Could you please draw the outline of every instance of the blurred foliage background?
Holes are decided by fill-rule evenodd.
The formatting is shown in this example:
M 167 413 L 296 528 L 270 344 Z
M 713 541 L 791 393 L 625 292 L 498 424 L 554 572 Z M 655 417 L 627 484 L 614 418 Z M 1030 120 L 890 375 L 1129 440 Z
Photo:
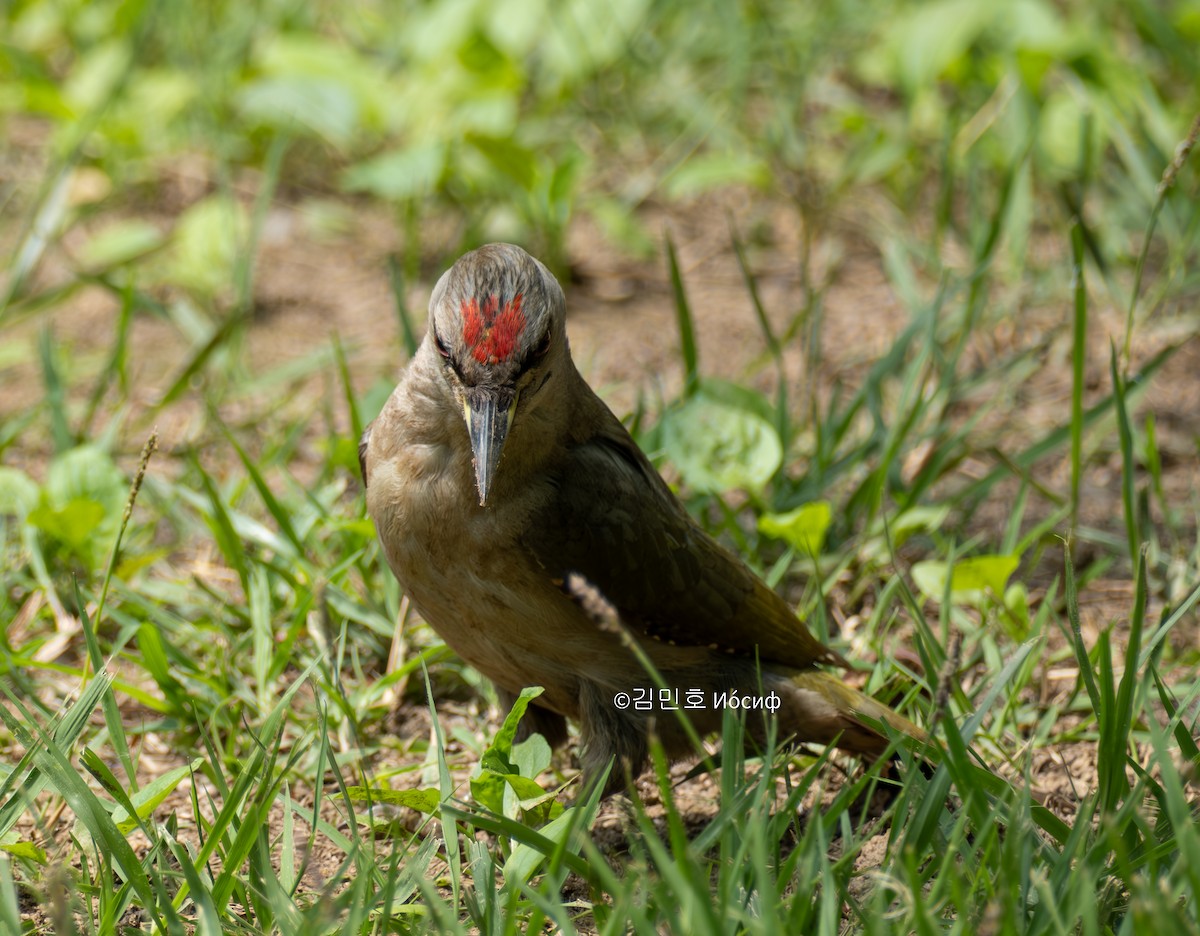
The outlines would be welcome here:
M 793 203 L 816 233 L 837 204 L 865 186 L 885 192 L 902 216 L 932 206 L 937 225 L 974 238 L 1005 175 L 1016 165 L 1012 254 L 1024 257 L 1022 238 L 1046 216 L 1034 206 L 1042 195 L 1074 211 L 1070 187 L 1085 187 L 1105 211 L 1104 223 L 1090 226 L 1106 259 L 1126 258 L 1159 179 L 1159 168 L 1183 134 L 1196 97 L 1200 7 L 1194 0 L 990 4 L 966 0 L 902 3 L 843 0 L 828 3 L 754 2 L 443 0 L 436 2 L 214 2 L 198 5 L 140 0 L 17 0 L 0 11 L 0 114 L 14 143 L 14 121 L 34 123 L 50 144 L 34 151 L 53 165 L 39 192 L 10 167 L 4 175 L 4 214 L 29 219 L 23 249 L 8 284 L 10 301 L 20 296 L 41 239 L 84 218 L 113 221 L 79 248 L 79 268 L 95 273 L 152 253 L 143 282 L 168 279 L 208 295 L 220 290 L 249 231 L 251 206 L 233 195 L 239 172 L 269 169 L 286 197 L 310 201 L 329 225 L 359 197 L 393 205 L 408 254 L 420 254 L 423 227 L 429 217 L 454 220 L 452 251 L 490 239 L 517 239 L 564 271 L 564 231 L 573 216 L 586 213 L 622 249 L 638 256 L 653 250 L 654 237 L 639 225 L 638 209 L 649 199 L 677 200 L 728 185 L 749 186 Z M 166 226 L 135 220 L 140 209 L 160 202 L 162 178 L 184 155 L 201 163 L 206 185 Z M 1104 190 L 1111 177 L 1136 188 L 1136 199 Z

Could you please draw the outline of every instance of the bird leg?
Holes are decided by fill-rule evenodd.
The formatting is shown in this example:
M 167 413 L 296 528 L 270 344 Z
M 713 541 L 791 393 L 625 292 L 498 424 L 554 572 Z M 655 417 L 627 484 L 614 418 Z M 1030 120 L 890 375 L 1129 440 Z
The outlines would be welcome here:
M 624 788 L 626 784 L 626 777 L 637 778 L 643 771 L 648 761 L 647 726 L 644 722 L 635 721 L 623 711 L 614 707 L 610 696 L 594 683 L 583 681 L 580 685 L 579 701 L 582 750 L 580 758 L 585 790 L 589 789 L 612 761 L 612 766 L 603 795 L 610 795 Z

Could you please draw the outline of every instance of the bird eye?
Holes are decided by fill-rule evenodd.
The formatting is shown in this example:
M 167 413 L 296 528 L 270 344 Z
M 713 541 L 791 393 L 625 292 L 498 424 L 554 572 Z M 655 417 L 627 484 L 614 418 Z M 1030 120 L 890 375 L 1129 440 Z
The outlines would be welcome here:
M 539 358 L 544 357 L 551 347 L 552 339 L 550 332 L 547 332 L 539 344 L 534 351 L 534 357 Z
M 449 351 L 438 334 L 435 331 L 434 336 L 436 347 L 439 353 L 443 358 L 448 360 L 450 356 Z

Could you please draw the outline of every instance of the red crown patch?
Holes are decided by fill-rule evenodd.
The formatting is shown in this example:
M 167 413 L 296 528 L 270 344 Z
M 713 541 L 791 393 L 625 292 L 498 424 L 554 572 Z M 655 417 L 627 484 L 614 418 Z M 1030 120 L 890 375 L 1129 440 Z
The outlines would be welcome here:
M 464 343 L 470 348 L 475 359 L 482 364 L 494 364 L 509 359 L 516 347 L 518 339 L 526 324 L 526 319 L 522 311 L 523 294 L 519 293 L 501 307 L 498 296 L 494 294 L 487 297 L 482 304 L 474 297 L 461 303 L 462 335 Z

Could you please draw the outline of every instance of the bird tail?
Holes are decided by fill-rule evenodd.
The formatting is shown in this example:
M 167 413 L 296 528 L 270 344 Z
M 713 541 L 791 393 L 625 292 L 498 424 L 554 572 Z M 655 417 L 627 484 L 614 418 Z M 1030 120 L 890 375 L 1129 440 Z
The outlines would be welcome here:
M 925 744 L 930 739 L 925 731 L 909 720 L 876 700 L 849 686 L 830 673 L 818 670 L 792 672 L 781 679 L 783 686 L 777 688 L 781 701 L 778 717 L 778 726 L 783 734 L 791 734 L 801 740 L 834 744 L 846 750 L 874 757 L 884 754 L 890 744 L 889 731 L 907 736 L 920 744 Z

